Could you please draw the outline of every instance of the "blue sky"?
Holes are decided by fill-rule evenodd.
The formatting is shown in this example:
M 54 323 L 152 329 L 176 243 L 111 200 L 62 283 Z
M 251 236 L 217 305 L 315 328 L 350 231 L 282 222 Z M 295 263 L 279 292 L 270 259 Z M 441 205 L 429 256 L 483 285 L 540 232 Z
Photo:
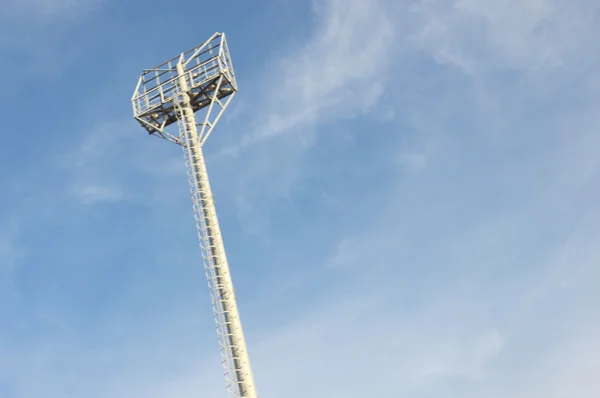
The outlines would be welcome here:
M 106 0 L 23 0 L 0 3 L 0 68 L 3 72 L 0 219 L 0 396 L 4 398 L 65 397 L 216 397 L 225 395 L 207 289 L 202 272 L 180 148 L 147 135 L 132 119 L 129 100 L 140 72 L 204 40 L 217 30 L 226 32 L 241 91 L 204 148 L 261 397 L 335 397 L 596 398 L 600 395 L 600 292 L 600 156 L 600 95 L 598 2 L 588 0 L 406 0 L 344 0 L 162 3 Z

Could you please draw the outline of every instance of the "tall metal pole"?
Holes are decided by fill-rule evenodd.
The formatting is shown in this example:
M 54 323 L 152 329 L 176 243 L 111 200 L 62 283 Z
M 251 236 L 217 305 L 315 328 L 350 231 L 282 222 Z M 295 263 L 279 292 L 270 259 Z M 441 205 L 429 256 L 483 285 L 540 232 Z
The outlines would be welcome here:
M 176 65 L 180 92 L 180 100 L 175 99 L 175 105 L 179 110 L 182 145 L 187 163 L 193 205 L 200 241 L 203 248 L 206 272 L 209 284 L 225 372 L 228 383 L 228 389 L 237 397 L 257 398 L 252 370 L 238 309 L 235 294 L 216 213 L 213 197 L 210 186 L 195 116 L 190 100 L 183 59 Z

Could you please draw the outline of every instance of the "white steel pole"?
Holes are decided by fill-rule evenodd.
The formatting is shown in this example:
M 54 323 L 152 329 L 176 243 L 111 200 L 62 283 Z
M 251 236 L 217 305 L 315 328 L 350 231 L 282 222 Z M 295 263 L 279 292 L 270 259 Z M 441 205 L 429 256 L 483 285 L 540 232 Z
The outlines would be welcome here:
M 257 398 L 252 370 L 241 323 L 234 290 L 209 181 L 194 113 L 188 93 L 188 87 L 181 59 L 177 66 L 181 96 L 178 106 L 181 114 L 182 144 L 188 165 L 192 198 L 201 245 L 203 245 L 206 271 L 215 315 L 228 386 L 234 396 L 240 397 Z

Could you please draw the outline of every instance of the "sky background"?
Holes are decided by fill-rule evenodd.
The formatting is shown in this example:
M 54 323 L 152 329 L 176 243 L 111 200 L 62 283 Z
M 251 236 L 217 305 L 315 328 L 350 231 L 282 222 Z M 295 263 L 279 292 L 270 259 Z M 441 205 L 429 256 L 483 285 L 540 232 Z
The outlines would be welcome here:
M 173 144 L 151 137 L 132 119 L 130 98 L 142 68 L 152 67 L 222 30 L 227 34 L 240 91 L 204 148 L 260 397 L 543 398 L 597 398 L 600 394 L 600 110 L 599 6 L 594 0 L 361 0 L 174 2 L 95 0 L 0 0 L 1 141 L 0 148 L 0 397 L 5 398 L 160 398 L 225 397 L 225 391 L 207 289 L 200 261 L 181 150 Z

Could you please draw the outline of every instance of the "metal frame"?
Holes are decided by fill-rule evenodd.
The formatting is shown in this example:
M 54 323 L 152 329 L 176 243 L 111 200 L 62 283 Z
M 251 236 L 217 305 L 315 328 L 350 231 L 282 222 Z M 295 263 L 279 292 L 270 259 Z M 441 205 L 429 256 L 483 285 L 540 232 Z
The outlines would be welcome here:
M 182 146 L 205 271 L 209 287 L 228 392 L 233 397 L 257 398 L 251 366 L 236 299 L 206 168 L 202 147 L 237 91 L 237 85 L 224 33 L 215 33 L 209 40 L 152 69 L 144 70 L 132 98 L 134 118 L 150 133 Z M 177 136 L 165 130 L 175 122 L 178 126 Z M 197 123 L 195 112 L 201 110 L 205 112 L 201 123 Z
M 175 57 L 151 69 L 145 69 L 140 77 L 133 95 L 131 99 L 134 117 L 149 134 L 157 136 L 177 144 L 181 144 L 179 134 L 167 132 L 166 128 L 177 121 L 177 117 L 173 103 L 181 101 L 179 87 L 180 76 L 177 71 L 177 65 L 181 63 L 184 68 L 184 76 L 192 109 L 197 111 L 212 105 L 215 97 L 223 110 L 221 101 L 237 91 L 237 84 L 224 33 L 216 33 L 203 44 L 186 51 Z

